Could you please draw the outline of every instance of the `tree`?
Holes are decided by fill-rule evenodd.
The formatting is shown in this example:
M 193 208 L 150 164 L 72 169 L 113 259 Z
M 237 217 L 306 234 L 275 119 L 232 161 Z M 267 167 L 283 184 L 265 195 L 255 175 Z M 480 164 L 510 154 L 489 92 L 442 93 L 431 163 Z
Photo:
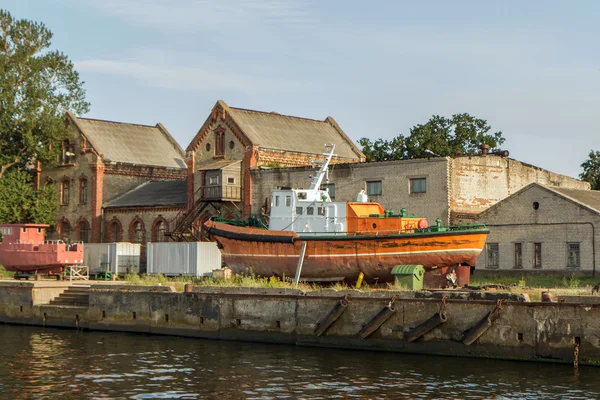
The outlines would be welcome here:
M 46 164 L 51 164 L 56 161 L 61 142 L 68 135 L 64 119 L 66 111 L 70 110 L 77 114 L 86 113 L 89 109 L 89 103 L 85 101 L 85 90 L 71 61 L 61 51 L 50 51 L 52 33 L 41 23 L 15 19 L 6 10 L 0 10 L 0 180 L 12 165 L 24 166 L 36 160 Z
M 476 118 L 466 113 L 456 114 L 449 118 L 433 115 L 427 123 L 417 125 L 410 129 L 410 134 L 406 136 L 401 134 L 390 141 L 379 139 L 374 142 L 366 138 L 361 138 L 359 142 L 367 161 L 381 161 L 428 157 L 431 153 L 443 156 L 451 156 L 459 153 L 465 155 L 474 155 L 482 144 L 488 144 L 491 151 L 498 151 L 500 146 L 505 140 L 502 136 L 502 132 L 488 133 L 491 129 L 486 120 Z
M 589 154 L 589 159 L 585 161 L 581 164 L 583 171 L 579 176 L 580 179 L 584 181 L 589 182 L 592 190 L 600 190 L 600 151 L 591 150 Z
M 56 193 L 55 188 L 51 185 L 46 185 L 37 191 L 32 184 L 32 179 L 29 173 L 19 168 L 11 168 L 0 181 L 0 223 L 37 223 L 54 225 L 54 221 L 53 216 L 57 208 Z

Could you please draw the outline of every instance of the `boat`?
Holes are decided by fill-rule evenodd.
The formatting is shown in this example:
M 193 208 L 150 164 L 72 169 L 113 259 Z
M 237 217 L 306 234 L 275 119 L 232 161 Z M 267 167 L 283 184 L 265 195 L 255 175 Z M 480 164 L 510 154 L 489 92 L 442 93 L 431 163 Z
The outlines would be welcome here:
M 469 283 L 470 272 L 483 248 L 489 231 L 485 225 L 442 226 L 439 219 L 430 227 L 426 219 L 409 214 L 403 209 L 396 215 L 393 210 L 386 210 L 379 203 L 369 202 L 363 190 L 359 193 L 355 202 L 333 202 L 327 190 L 321 189 L 321 184 L 328 181 L 328 166 L 334 154 L 334 145 L 329 145 L 329 150 L 318 172 L 313 178 L 309 189 L 296 189 L 289 187 L 281 187 L 272 191 L 270 213 L 267 224 L 255 217 L 243 220 L 236 220 L 214 217 L 203 224 L 203 229 L 208 233 L 209 239 L 217 242 L 225 264 L 236 274 L 251 273 L 262 276 L 295 277 L 298 269 L 302 280 L 311 281 L 343 280 L 354 283 L 362 273 L 365 280 L 373 282 L 389 282 L 394 280 L 393 267 L 400 265 L 423 265 L 425 272 L 424 284 L 428 287 L 446 287 L 452 276 L 458 279 L 450 284 L 464 285 Z
M 45 232 L 49 225 L 41 224 L 0 224 L 1 239 L 0 244 L 0 263 L 7 271 L 14 271 L 22 274 L 43 275 L 60 275 L 65 266 L 83 264 L 83 243 L 68 244 L 61 240 L 45 240 Z

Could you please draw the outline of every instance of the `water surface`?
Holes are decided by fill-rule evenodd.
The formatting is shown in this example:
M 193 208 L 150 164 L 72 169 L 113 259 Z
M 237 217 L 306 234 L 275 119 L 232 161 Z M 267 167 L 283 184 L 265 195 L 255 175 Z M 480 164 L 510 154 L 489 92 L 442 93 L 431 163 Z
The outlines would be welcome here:
M 577 372 L 571 365 L 548 364 L 399 354 L 218 341 L 135 334 L 94 332 L 8 325 L 0 325 L 0 399 L 56 398 L 59 394 L 68 399 L 151 399 L 162 398 L 197 399 L 342 399 L 451 398 L 472 399 L 495 398 L 501 399 L 540 398 L 586 399 L 600 397 L 600 368 L 580 367 Z

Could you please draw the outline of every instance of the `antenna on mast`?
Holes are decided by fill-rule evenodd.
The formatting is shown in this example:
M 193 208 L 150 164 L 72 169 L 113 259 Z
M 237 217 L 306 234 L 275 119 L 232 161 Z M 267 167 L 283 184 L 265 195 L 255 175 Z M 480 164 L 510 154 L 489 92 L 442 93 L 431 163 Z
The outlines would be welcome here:
M 335 144 L 326 144 L 325 146 L 326 150 L 330 150 L 326 153 L 323 153 L 326 157 L 319 170 L 317 174 L 313 178 L 311 182 L 310 190 L 318 190 L 320 187 L 324 178 L 328 181 L 328 166 L 331 160 L 334 155 Z

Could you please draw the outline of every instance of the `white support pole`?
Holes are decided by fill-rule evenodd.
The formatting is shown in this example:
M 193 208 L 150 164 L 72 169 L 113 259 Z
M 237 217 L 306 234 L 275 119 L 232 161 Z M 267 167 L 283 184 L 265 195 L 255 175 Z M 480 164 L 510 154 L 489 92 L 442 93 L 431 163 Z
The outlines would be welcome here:
M 304 241 L 301 248 L 298 262 L 294 280 L 294 284 L 297 289 L 298 285 L 304 260 L 307 243 L 308 242 Z

